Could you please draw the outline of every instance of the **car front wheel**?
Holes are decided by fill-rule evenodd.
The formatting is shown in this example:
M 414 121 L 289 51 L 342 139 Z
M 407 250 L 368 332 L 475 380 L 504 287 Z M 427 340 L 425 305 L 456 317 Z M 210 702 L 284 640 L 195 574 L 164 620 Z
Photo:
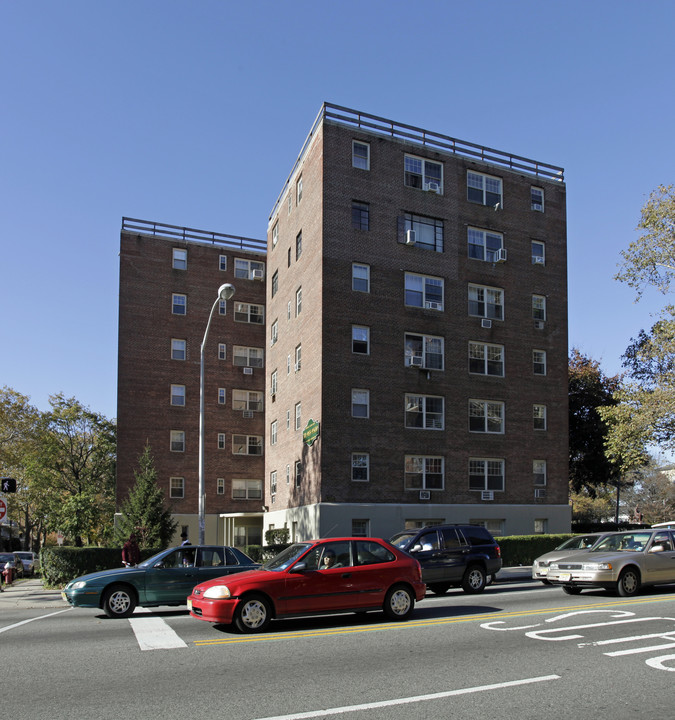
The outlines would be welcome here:
M 125 618 L 130 616 L 133 612 L 136 606 L 136 599 L 134 593 L 128 586 L 122 585 L 115 585 L 108 589 L 104 595 L 103 604 L 103 608 L 107 616 L 111 618 Z
M 234 623 L 239 631 L 247 633 L 261 632 L 267 627 L 271 619 L 271 609 L 268 601 L 263 596 L 250 596 L 240 601 L 235 611 Z
M 478 565 L 473 565 L 468 567 L 462 580 L 462 588 L 466 593 L 473 594 L 481 593 L 484 589 L 486 585 L 486 575 L 484 569 Z
M 400 621 L 407 620 L 411 615 L 414 609 L 414 604 L 415 600 L 411 590 L 403 585 L 391 587 L 386 595 L 383 610 L 388 619 Z
M 640 585 L 640 577 L 638 571 L 633 568 L 626 568 L 621 574 L 617 583 L 617 592 L 619 596 L 628 597 L 635 595 L 639 591 Z

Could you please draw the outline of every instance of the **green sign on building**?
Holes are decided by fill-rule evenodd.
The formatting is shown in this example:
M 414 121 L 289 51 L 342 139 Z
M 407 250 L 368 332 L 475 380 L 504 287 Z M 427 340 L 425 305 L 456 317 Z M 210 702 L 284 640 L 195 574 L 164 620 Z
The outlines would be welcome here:
M 320 423 L 310 418 L 303 432 L 303 442 L 309 446 L 311 446 L 318 437 L 320 432 Z

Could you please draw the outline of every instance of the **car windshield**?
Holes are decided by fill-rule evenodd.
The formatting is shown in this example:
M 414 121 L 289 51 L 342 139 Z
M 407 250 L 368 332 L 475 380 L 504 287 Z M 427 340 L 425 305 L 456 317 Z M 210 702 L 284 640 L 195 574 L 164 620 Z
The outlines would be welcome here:
M 589 549 L 602 537 L 598 535 L 582 535 L 580 536 L 576 536 L 567 540 L 557 547 L 556 550 L 570 549 Z
M 403 532 L 405 533 L 400 533 L 392 537 L 389 542 L 396 547 L 403 550 L 408 547 L 410 543 L 417 534 L 418 533 L 411 533 Z
M 16 553 L 21 559 L 32 560 L 33 558 L 32 554 L 28 552 L 19 552 L 17 553 Z
M 313 543 L 297 543 L 290 546 L 274 557 L 266 562 L 261 569 L 272 571 L 281 571 L 286 569 L 291 565 L 311 547 Z
M 166 549 L 138 564 L 137 567 L 141 568 L 145 568 L 153 566 L 157 562 L 167 553 Z
M 593 552 L 632 552 L 639 552 L 644 550 L 651 537 L 652 533 L 648 532 L 633 532 L 629 533 L 622 533 L 610 536 L 606 538 L 592 549 Z

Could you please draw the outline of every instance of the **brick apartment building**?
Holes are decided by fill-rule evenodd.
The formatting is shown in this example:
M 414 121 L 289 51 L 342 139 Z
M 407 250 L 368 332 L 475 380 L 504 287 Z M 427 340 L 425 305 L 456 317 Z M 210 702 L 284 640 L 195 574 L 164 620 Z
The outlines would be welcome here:
M 215 308 L 204 355 L 205 421 L 205 541 L 243 545 L 261 543 L 264 464 L 264 434 L 265 258 L 265 242 L 125 218 L 121 230 L 119 319 L 117 508 L 122 504 L 134 482 L 134 472 L 146 444 L 150 446 L 160 484 L 180 526 L 196 543 L 198 535 L 200 350 L 210 312 L 223 282 L 235 285 L 235 296 Z
M 213 318 L 206 353 L 206 540 L 243 544 L 260 542 L 267 528 L 289 527 L 292 539 L 353 534 L 387 537 L 403 527 L 436 522 L 479 522 L 498 534 L 569 531 L 568 470 L 566 232 L 565 187 L 561 168 L 325 103 L 269 218 L 267 247 L 263 242 L 126 219 L 121 232 L 118 419 L 118 508 L 133 481 L 133 470 L 147 440 L 151 447 L 161 484 L 181 525 L 196 538 L 198 498 L 199 354 L 209 310 L 223 281 L 236 285 L 235 297 Z
M 265 471 L 267 476 L 265 527 L 290 527 L 292 538 L 360 534 L 388 537 L 400 528 L 434 522 L 479 522 L 500 534 L 569 531 L 568 478 L 566 198 L 562 169 L 348 109 L 325 104 L 271 213 L 268 230 L 267 329 L 268 333 Z

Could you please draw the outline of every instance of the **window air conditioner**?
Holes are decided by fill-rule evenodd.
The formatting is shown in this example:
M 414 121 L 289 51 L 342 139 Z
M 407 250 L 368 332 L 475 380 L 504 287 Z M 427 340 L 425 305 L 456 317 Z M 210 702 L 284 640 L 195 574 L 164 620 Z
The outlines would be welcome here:
M 419 494 L 419 499 L 422 500 L 429 500 L 431 496 L 430 491 L 425 490 L 421 490 Z
M 412 356 L 410 359 L 410 366 L 413 367 L 423 367 L 423 360 L 422 356 Z
M 486 328 L 488 329 L 492 327 L 492 320 L 483 318 L 481 321 L 481 326 L 482 328 Z
M 539 203 L 532 203 L 532 209 L 536 211 L 543 211 L 543 205 Z
M 243 418 L 253 418 L 254 415 L 252 410 L 244 410 L 242 414 Z
M 540 264 L 544 265 L 544 258 L 541 256 L 532 256 L 532 263 L 535 264 Z
M 545 326 L 545 324 L 543 320 L 534 320 L 534 328 L 539 330 L 543 330 Z
M 243 370 L 243 374 L 246 375 L 252 375 L 253 373 L 253 368 L 251 367 L 244 367 Z
M 301 368 L 301 364 L 300 362 L 296 362 L 294 366 L 294 367 L 296 374 Z
M 500 262 L 505 262 L 507 259 L 507 252 L 505 248 L 502 248 L 498 249 L 495 255 L 495 262 L 502 263 Z
M 492 501 L 494 498 L 494 492 L 492 491 L 481 491 L 481 500 L 488 501 Z
M 546 489 L 541 488 L 539 489 L 535 489 L 534 494 L 535 499 L 542 499 L 546 497 Z
M 410 229 L 406 231 L 406 235 L 405 244 L 407 245 L 414 246 L 416 243 L 416 233 L 414 230 Z
M 425 190 L 431 191 L 436 193 L 440 193 L 440 187 L 439 183 L 435 182 L 431 182 L 425 183 Z
M 441 303 L 431 302 L 425 302 L 425 308 L 427 309 L 442 310 L 442 305 Z
M 257 280 L 263 280 L 264 274 L 262 270 L 258 269 L 254 269 L 251 274 L 252 275 L 252 279 Z

